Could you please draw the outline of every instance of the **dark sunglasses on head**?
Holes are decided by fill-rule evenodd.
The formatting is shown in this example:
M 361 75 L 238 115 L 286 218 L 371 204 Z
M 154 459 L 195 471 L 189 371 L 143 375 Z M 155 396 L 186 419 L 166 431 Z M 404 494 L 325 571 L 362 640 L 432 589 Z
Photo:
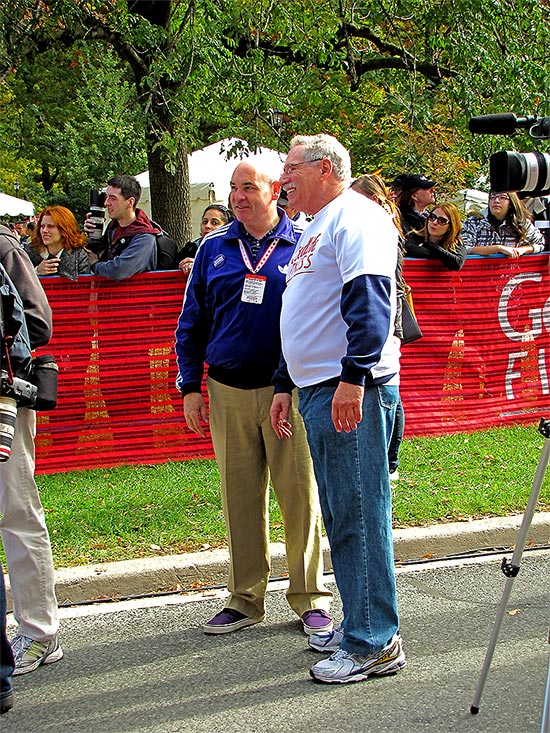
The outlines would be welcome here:
M 428 215 L 428 220 L 433 221 L 437 221 L 438 224 L 442 225 L 446 225 L 450 223 L 449 219 L 445 217 L 435 215 L 433 212 Z

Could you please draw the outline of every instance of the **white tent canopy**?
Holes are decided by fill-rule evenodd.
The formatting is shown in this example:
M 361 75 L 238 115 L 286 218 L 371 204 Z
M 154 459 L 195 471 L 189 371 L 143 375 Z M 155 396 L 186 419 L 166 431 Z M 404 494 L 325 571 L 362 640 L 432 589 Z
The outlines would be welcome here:
M 204 183 L 190 183 L 190 189 L 192 223 L 194 236 L 199 236 L 199 231 L 200 223 L 204 209 L 208 204 L 214 201 L 214 191 L 211 183 L 202 182 Z M 150 189 L 149 172 L 146 171 L 135 176 L 142 188 L 142 194 L 138 205 L 150 218 L 151 214 L 151 204 Z
M 258 161 L 264 170 L 271 171 L 276 178 L 280 175 L 286 155 L 268 148 L 260 148 L 255 152 L 251 151 L 245 141 L 237 138 L 228 138 L 191 153 L 188 157 L 191 197 L 193 237 L 198 237 L 201 218 L 204 208 L 210 203 L 221 203 L 227 206 L 229 196 L 231 175 L 236 165 L 243 160 Z M 147 171 L 136 176 L 142 187 L 142 195 L 139 206 L 150 215 L 149 173 Z
M 34 208 L 33 203 L 22 199 L 5 194 L 0 192 L 0 216 L 7 216 L 14 217 L 19 216 L 32 217 L 34 214 Z
M 464 189 L 459 191 L 457 195 L 449 201 L 455 204 L 463 216 L 469 215 L 473 213 L 481 213 L 488 205 L 488 193 L 486 192 L 474 189 Z

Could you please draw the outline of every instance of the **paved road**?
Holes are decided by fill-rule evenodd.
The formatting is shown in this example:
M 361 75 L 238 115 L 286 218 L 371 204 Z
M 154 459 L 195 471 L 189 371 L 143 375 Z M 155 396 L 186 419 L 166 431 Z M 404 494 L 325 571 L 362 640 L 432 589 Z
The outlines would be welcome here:
M 65 660 L 16 680 L 16 708 L 1 719 L 1 733 L 204 733 L 364 733 L 415 733 L 420 732 L 527 733 L 540 731 L 549 652 L 548 637 L 550 585 L 550 551 L 540 550 L 524 554 L 520 575 L 514 581 L 508 613 L 505 617 L 477 717 L 469 711 L 505 583 L 498 556 L 478 561 L 414 565 L 397 571 L 402 629 L 409 666 L 399 675 L 350 685 L 329 686 L 312 683 L 307 671 L 318 656 L 306 649 L 304 636 L 288 608 L 280 585 L 268 594 L 268 621 L 229 636 L 205 637 L 197 627 L 220 607 L 221 598 L 172 596 L 148 602 L 130 602 L 63 610 L 62 632 Z M 335 600 L 334 611 L 340 611 L 339 600 Z

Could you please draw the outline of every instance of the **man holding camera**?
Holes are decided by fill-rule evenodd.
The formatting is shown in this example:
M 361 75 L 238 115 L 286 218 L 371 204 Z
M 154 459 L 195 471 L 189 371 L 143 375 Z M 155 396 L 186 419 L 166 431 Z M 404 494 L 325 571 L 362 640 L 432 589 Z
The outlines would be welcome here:
M 93 274 L 117 281 L 124 280 L 138 273 L 155 270 L 157 266 L 157 253 L 156 234 L 161 230 L 152 223 L 144 211 L 137 207 L 141 194 L 141 186 L 135 177 L 124 175 L 117 175 L 110 179 L 106 190 L 105 207 L 111 220 L 106 231 L 92 251 L 89 244 L 88 252 L 90 267 Z M 89 237 L 96 229 L 94 218 L 89 213 L 84 223 L 84 229 Z
M 17 411 L 15 431 L 9 459 L 0 464 L 0 529 L 10 578 L 14 615 L 19 629 L 11 644 L 15 658 L 15 676 L 35 671 L 40 665 L 56 662 L 64 656 L 57 636 L 59 625 L 52 553 L 42 505 L 34 478 L 36 413 L 29 408 L 19 407 Z M 0 262 L 17 289 L 23 303 L 31 349 L 48 344 L 52 331 L 52 313 L 46 297 L 29 257 L 6 227 L 0 225 Z
M 97 229 L 97 215 L 101 210 L 95 209 L 94 216 L 90 211 L 84 223 L 84 228 L 89 237 L 88 254 L 92 274 L 114 281 L 124 281 L 136 274 L 157 270 L 157 245 L 156 234 L 161 231 L 137 205 L 141 195 L 141 186 L 135 177 L 124 175 L 116 175 L 108 181 L 104 205 L 111 220 L 104 234 L 98 240 L 93 236 Z M 102 319 L 100 311 L 97 327 L 99 355 L 99 371 L 101 391 L 107 409 L 114 442 L 126 447 L 129 438 L 125 432 L 127 428 L 127 404 L 128 396 L 121 387 L 120 364 L 111 358 L 110 351 L 115 343 L 121 343 L 122 333 L 119 324 Z M 132 369 L 135 374 L 149 375 L 151 371 L 151 351 L 155 345 L 152 327 L 140 344 L 133 344 L 131 353 Z

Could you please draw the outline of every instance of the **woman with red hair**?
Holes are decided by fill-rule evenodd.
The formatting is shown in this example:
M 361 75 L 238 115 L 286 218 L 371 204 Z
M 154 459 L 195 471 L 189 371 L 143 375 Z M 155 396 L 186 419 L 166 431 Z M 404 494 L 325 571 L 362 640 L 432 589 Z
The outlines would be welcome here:
M 87 242 L 86 237 L 79 229 L 76 219 L 70 210 L 62 206 L 48 206 L 40 214 L 32 235 L 30 243 L 25 245 L 25 249 L 29 255 L 38 275 L 57 275 L 76 281 L 79 274 L 90 274 L 89 260 L 85 248 Z
M 94 308 L 97 304 L 90 299 L 97 295 L 90 290 L 87 298 L 85 294 L 87 285 L 91 288 L 91 282 L 86 284 L 76 282 L 79 275 L 90 274 L 89 260 L 85 247 L 88 239 L 79 229 L 76 219 L 70 210 L 62 206 L 48 206 L 40 213 L 31 237 L 31 241 L 24 246 L 39 276 L 62 276 L 76 283 L 61 286 L 52 284 L 47 289 L 48 298 L 54 314 L 54 334 L 48 346 L 55 355 L 59 368 L 59 387 L 58 404 L 61 409 L 56 416 L 56 426 L 50 434 L 46 426 L 48 418 L 45 414 L 41 427 L 43 445 L 49 445 L 48 450 L 58 450 L 57 441 L 66 441 L 72 453 L 78 450 L 85 438 L 86 414 L 92 409 L 90 391 L 86 383 L 93 347 L 94 321 Z M 71 301 L 72 288 L 85 289 L 76 299 L 77 305 Z M 70 348 L 61 348 L 60 343 L 71 344 Z M 73 334 L 71 338 L 67 338 L 68 333 Z

